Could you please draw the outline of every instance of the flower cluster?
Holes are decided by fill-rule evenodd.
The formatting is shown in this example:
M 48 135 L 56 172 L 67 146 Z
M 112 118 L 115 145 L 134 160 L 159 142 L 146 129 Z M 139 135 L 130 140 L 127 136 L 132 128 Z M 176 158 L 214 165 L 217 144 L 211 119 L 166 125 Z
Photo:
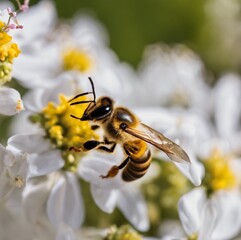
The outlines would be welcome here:
M 175 45 L 171 47 L 164 44 L 155 44 L 147 47 L 136 71 L 129 64 L 121 62 L 116 55 L 108 46 L 108 36 L 102 25 L 91 17 L 84 15 L 77 16 L 69 24 L 58 21 L 56 10 L 53 1 L 41 1 L 28 9 L 29 2 L 25 0 L 23 4 L 17 0 L 18 11 L 9 5 L 0 14 L 0 113 L 6 115 L 15 115 L 8 127 L 9 138 L 5 138 L 6 146 L 0 145 L 0 222 L 10 222 L 6 225 L 0 225 L 0 239 L 17 239 L 121 240 L 180 239 L 206 240 L 231 239 L 241 234 L 241 189 L 239 172 L 241 168 L 241 107 L 241 77 L 234 73 L 228 73 L 215 80 L 215 84 L 210 85 L 207 80 L 210 76 L 200 58 L 192 51 L 184 45 Z M 111 115 L 107 120 L 109 105 L 100 107 L 86 120 L 86 112 L 97 106 L 99 96 L 113 99 L 114 108 L 119 105 L 127 106 L 137 119 L 136 129 L 148 138 L 164 142 L 164 152 L 136 136 L 121 129 L 115 134 L 109 134 L 115 126 L 115 119 L 121 119 L 125 122 L 134 122 L 128 114 Z M 125 171 L 129 165 L 130 172 L 143 176 L 137 180 L 128 182 L 123 180 L 121 171 Z M 23 103 L 17 90 L 3 86 L 13 78 L 24 90 Z M 180 162 L 181 153 L 172 142 L 181 146 L 189 156 L 190 162 Z M 146 162 L 150 159 L 152 163 L 147 171 Z M 150 132 L 143 133 L 141 126 L 146 130 Z M 112 177 L 102 178 L 108 173 Z M 0 3 L 0 8 L 4 9 L 5 5 Z M 111 119 L 113 124 L 105 125 Z M 140 164 L 146 168 L 139 169 Z M 128 165 L 123 167 L 129 161 Z

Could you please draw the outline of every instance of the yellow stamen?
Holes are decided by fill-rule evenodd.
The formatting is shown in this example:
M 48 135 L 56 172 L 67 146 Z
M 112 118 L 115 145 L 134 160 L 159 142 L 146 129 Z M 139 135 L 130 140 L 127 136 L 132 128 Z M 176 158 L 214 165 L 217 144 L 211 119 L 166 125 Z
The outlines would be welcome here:
M 2 85 L 8 81 L 10 81 L 12 77 L 11 72 L 12 74 L 12 69 L 13 59 L 17 57 L 20 53 L 20 51 L 17 44 L 12 42 L 12 37 L 7 34 L 6 32 L 0 31 L 0 85 Z M 0 29 L 1 29 L 5 26 L 3 22 L 0 21 Z
M 71 106 L 65 96 L 61 95 L 59 96 L 60 101 L 59 106 L 51 102 L 44 108 L 38 117 L 33 116 L 31 119 L 35 122 L 39 122 L 44 129 L 46 133 L 46 137 L 49 138 L 53 145 L 55 147 L 61 150 L 63 158 L 65 159 L 65 164 L 64 169 L 70 171 L 75 171 L 77 167 L 79 157 L 79 153 L 68 151 L 72 147 L 80 147 L 87 141 L 93 139 L 99 139 L 95 132 L 91 128 L 89 122 L 85 121 L 79 121 L 71 117 L 70 115 L 78 116 L 82 116 L 86 108 L 86 104 L 75 106 Z M 84 96 L 83 99 L 87 99 Z
M 0 60 L 1 62 L 8 61 L 9 63 L 13 63 L 13 59 L 17 57 L 20 53 L 21 52 L 16 43 L 11 42 L 12 37 L 11 37 L 5 32 L 0 32 Z
M 128 225 L 124 225 L 119 228 L 115 227 L 117 226 L 112 226 L 109 230 L 108 234 L 107 235 L 104 239 L 105 240 L 141 240 L 143 239 L 142 236 L 135 231 Z
M 12 64 L 8 62 L 1 62 L 0 60 L 0 85 L 6 84 L 5 83 L 10 81 L 12 77 Z
M 92 65 L 92 61 L 90 57 L 87 54 L 87 53 L 76 48 L 72 48 L 74 49 L 70 49 L 64 53 L 63 58 L 63 65 L 65 70 L 77 70 L 81 72 L 86 72 L 90 69 Z
M 233 171 L 230 166 L 230 156 L 222 154 L 218 149 L 214 149 L 210 157 L 204 161 L 205 168 L 206 170 L 206 174 L 204 179 L 204 183 L 210 193 L 220 190 L 229 190 L 237 186 L 237 180 L 235 175 Z
M 188 236 L 188 240 L 197 240 L 198 238 L 198 234 L 194 233 L 192 235 Z

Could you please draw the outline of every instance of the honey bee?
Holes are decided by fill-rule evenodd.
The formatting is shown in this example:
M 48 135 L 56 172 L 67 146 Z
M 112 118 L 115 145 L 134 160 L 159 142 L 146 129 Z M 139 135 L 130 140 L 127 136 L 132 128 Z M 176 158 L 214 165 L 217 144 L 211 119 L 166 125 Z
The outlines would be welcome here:
M 118 174 L 119 170 L 123 169 L 122 174 L 122 179 L 128 182 L 136 180 L 145 175 L 151 163 L 152 155 L 148 143 L 163 151 L 170 159 L 176 162 L 186 162 L 190 163 L 190 160 L 186 152 L 178 145 L 166 137 L 161 133 L 140 122 L 136 115 L 132 113 L 129 109 L 122 107 L 114 107 L 114 101 L 109 97 L 101 97 L 96 100 L 95 88 L 92 79 L 88 78 L 91 84 L 92 91 L 79 94 L 71 99 L 69 101 L 71 105 L 84 104 L 89 103 L 84 112 L 83 116 L 79 117 L 71 115 L 71 117 L 75 118 L 81 121 L 93 121 L 92 129 L 94 130 L 100 127 L 104 130 L 105 135 L 103 141 L 89 140 L 79 147 L 71 147 L 70 150 L 81 151 L 88 151 L 94 149 L 105 151 L 111 153 L 115 151 L 116 144 L 121 144 L 127 157 L 118 165 L 113 165 L 109 170 L 106 175 L 101 175 L 100 178 L 113 178 Z M 89 94 L 93 94 L 93 100 L 78 101 L 72 102 L 80 97 Z

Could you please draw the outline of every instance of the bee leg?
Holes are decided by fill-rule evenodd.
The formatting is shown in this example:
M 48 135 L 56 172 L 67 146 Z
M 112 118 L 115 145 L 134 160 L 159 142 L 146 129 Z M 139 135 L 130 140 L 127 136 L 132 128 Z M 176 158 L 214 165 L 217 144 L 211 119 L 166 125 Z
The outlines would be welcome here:
M 116 143 L 115 142 L 110 143 L 112 142 L 108 143 L 108 144 L 112 144 L 112 143 L 114 144 L 110 147 L 112 148 L 105 147 L 107 146 L 102 146 L 98 147 L 98 150 L 102 150 L 110 153 L 114 152 L 116 145 Z
M 81 147 L 77 148 L 79 147 L 73 147 L 75 146 L 71 147 L 70 146 L 69 151 L 81 152 L 82 150 L 82 148 Z
M 129 156 L 119 165 L 120 166 L 115 165 L 111 167 L 111 168 L 106 175 L 101 175 L 99 176 L 103 179 L 107 178 L 111 178 L 115 177 L 118 173 L 120 169 L 124 168 L 126 166 L 130 159 Z

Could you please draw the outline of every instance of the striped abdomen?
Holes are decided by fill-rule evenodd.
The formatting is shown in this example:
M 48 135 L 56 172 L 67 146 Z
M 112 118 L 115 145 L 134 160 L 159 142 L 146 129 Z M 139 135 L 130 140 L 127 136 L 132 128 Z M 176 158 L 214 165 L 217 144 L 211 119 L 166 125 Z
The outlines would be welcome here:
M 133 181 L 138 179 L 145 175 L 151 163 L 151 153 L 149 149 L 147 148 L 145 152 L 141 157 L 137 158 L 132 155 L 129 155 L 129 159 L 130 159 L 127 165 L 124 169 L 122 173 L 122 177 L 124 181 Z

